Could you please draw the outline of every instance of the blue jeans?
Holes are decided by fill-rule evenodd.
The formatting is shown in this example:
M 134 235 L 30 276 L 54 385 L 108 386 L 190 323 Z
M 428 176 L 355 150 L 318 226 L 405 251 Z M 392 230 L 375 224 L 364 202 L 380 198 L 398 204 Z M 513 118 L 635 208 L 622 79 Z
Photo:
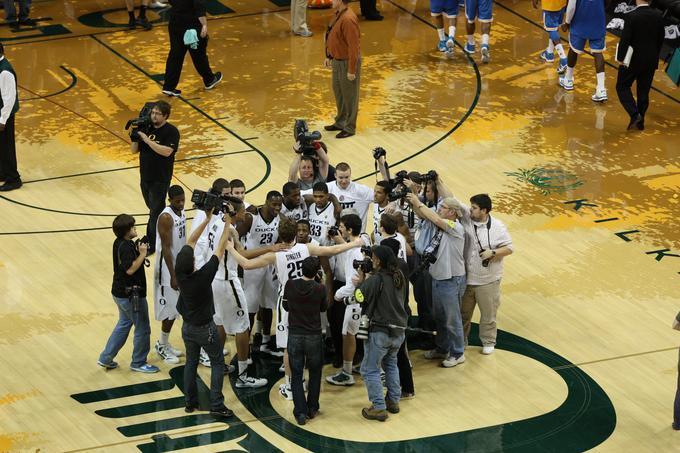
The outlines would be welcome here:
M 397 354 L 405 338 L 403 330 L 398 336 L 390 337 L 386 332 L 376 331 L 371 331 L 364 345 L 364 357 L 360 369 L 361 374 L 367 389 L 368 396 L 374 408 L 378 410 L 386 410 L 386 405 L 380 375 L 380 369 L 381 363 L 385 374 L 387 393 L 387 399 L 395 403 L 399 402 L 401 395 L 401 390 L 397 360 Z
M 288 338 L 287 349 L 291 371 L 291 385 L 293 394 L 294 408 L 293 412 L 295 417 L 319 410 L 319 399 L 323 361 L 323 344 L 321 335 L 293 335 L 289 334 Z M 305 364 L 308 366 L 309 372 L 308 394 L 306 400 L 303 385 L 303 376 Z
M 126 341 L 133 324 L 135 326 L 131 367 L 139 367 L 147 363 L 147 358 L 150 348 L 150 327 L 147 301 L 145 297 L 139 297 L 139 307 L 137 312 L 133 311 L 131 301 L 127 298 L 112 297 L 118 308 L 119 314 L 119 319 L 110 336 L 104 349 L 99 358 L 100 362 L 107 364 L 111 363 Z
M 16 22 L 17 18 L 15 4 L 15 0 L 3 0 L 4 4 L 5 16 L 7 22 Z M 19 4 L 19 20 L 25 20 L 29 18 L 30 7 L 31 5 L 31 0 L 16 0 Z
M 435 340 L 438 352 L 456 356 L 463 354 L 464 350 L 464 338 L 460 306 L 466 286 L 466 280 L 465 276 L 456 276 L 449 279 L 443 280 L 432 279 L 432 290 L 433 310 L 437 333 Z
M 203 347 L 210 359 L 211 367 L 211 381 L 210 390 L 211 410 L 219 410 L 224 408 L 224 397 L 222 392 L 225 365 L 223 351 L 216 325 L 211 321 L 203 326 L 194 326 L 184 321 L 182 328 L 182 335 L 186 350 L 186 363 L 184 371 L 185 395 L 186 406 L 193 407 L 199 407 L 197 384 L 197 369 L 199 361 L 200 348 Z

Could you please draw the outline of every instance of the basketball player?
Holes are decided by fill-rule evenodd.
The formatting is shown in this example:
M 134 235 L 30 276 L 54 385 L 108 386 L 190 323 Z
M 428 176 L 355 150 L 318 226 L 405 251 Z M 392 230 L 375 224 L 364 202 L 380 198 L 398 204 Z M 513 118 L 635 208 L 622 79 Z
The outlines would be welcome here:
M 278 350 L 270 335 L 273 315 L 272 310 L 276 307 L 277 295 L 277 284 L 274 279 L 274 268 L 271 266 L 266 268 L 258 268 L 250 270 L 244 269 L 244 286 L 251 326 L 259 307 L 263 309 L 261 313 L 263 328 L 261 351 L 279 357 L 283 356 L 283 352 Z M 236 227 L 240 237 L 248 234 L 245 247 L 250 250 L 275 244 L 278 239 L 278 229 L 283 198 L 279 191 L 271 191 L 267 193 L 265 204 L 257 210 L 256 214 L 247 213 L 243 222 L 237 223 Z
M 465 0 L 465 9 L 467 22 L 466 24 L 467 42 L 463 50 L 469 54 L 475 53 L 475 42 L 474 38 L 475 28 L 475 20 L 478 20 L 481 24 L 482 39 L 481 48 L 481 60 L 483 64 L 488 64 L 490 60 L 489 43 L 489 37 L 491 26 L 493 19 L 492 12 L 493 4 L 493 0 Z
M 377 242 L 376 245 L 380 245 L 383 240 L 393 238 L 399 242 L 399 250 L 396 256 L 397 258 L 407 262 L 407 256 L 412 255 L 412 250 L 405 236 L 401 232 L 397 231 L 400 220 L 403 223 L 400 215 L 382 214 L 380 221 L 380 234 L 381 242 Z
M 239 179 L 233 179 L 230 184 L 231 192 L 231 196 L 239 199 L 243 201 L 246 210 L 252 205 L 245 200 L 246 187 L 243 181 Z
M 309 215 L 307 204 L 300 194 L 300 189 L 297 183 L 290 182 L 286 182 L 283 186 L 282 190 L 283 194 L 283 201 L 281 211 L 281 216 L 288 218 L 296 222 L 303 219 L 307 219 Z
M 373 229 L 372 238 L 374 244 L 380 244 L 381 239 L 380 226 L 380 218 L 384 213 L 389 203 L 388 195 L 391 190 L 391 184 L 387 181 L 378 181 L 374 188 L 373 220 Z
M 343 308 L 335 310 L 331 319 L 329 319 L 333 336 L 342 334 L 342 369 L 334 375 L 326 377 L 326 381 L 332 385 L 345 386 L 352 386 L 355 382 L 352 373 L 353 360 L 356 350 L 356 335 L 358 331 L 361 309 L 360 305 L 353 300 L 355 286 L 352 280 L 357 276 L 357 271 L 353 266 L 353 260 L 363 260 L 364 256 L 360 248 L 354 248 L 343 253 L 340 262 L 344 266 L 345 284 L 335 292 L 333 304 Z M 350 243 L 360 241 L 362 246 L 371 246 L 369 235 L 361 232 L 361 220 L 358 215 L 350 214 L 340 218 L 339 230 L 344 240 Z M 353 303 L 348 301 L 352 299 Z
M 311 238 L 317 241 L 321 245 L 328 245 L 332 242 L 328 237 L 328 229 L 336 224 L 336 220 L 339 213 L 338 208 L 329 199 L 329 189 L 327 183 L 319 182 L 314 185 L 313 190 L 313 194 L 314 204 L 309 206 L 309 215 L 308 219 L 310 224 L 310 234 Z
M 279 284 L 277 310 L 276 343 L 277 347 L 285 349 L 287 345 L 288 334 L 287 313 L 281 305 L 281 296 L 288 280 L 301 278 L 302 261 L 309 256 L 332 256 L 362 245 L 363 241 L 359 240 L 339 245 L 321 247 L 310 243 L 306 244 L 296 244 L 297 227 L 295 223 L 288 219 L 282 219 L 279 225 L 278 235 L 282 243 L 288 250 L 271 253 L 271 252 L 254 259 L 246 259 L 235 249 L 233 241 L 229 240 L 227 244 L 227 250 L 246 271 L 275 265 Z M 285 382 L 280 389 L 280 393 L 287 399 L 292 399 L 292 392 L 290 388 L 290 370 L 287 358 L 284 352 Z
M 155 319 L 161 322 L 161 331 L 160 338 L 155 345 L 155 351 L 166 363 L 175 364 L 179 362 L 179 357 L 183 355 L 182 351 L 172 347 L 169 342 L 169 335 L 174 322 L 179 316 L 177 309 L 177 301 L 180 294 L 174 267 L 176 256 L 186 243 L 186 216 L 184 211 L 185 193 L 181 186 L 171 185 L 168 190 L 169 206 L 165 208 L 159 216 L 156 231 L 156 244 L 160 244 L 161 253 L 154 266 L 154 283 Z
M 351 168 L 347 163 L 341 162 L 336 167 L 336 180 L 327 184 L 330 193 L 336 196 L 342 209 L 351 208 L 356 209 L 362 221 L 362 231 L 366 230 L 368 208 L 370 203 L 374 200 L 373 190 L 367 186 L 351 181 Z
M 456 20 L 458 12 L 458 0 L 430 0 L 430 9 L 431 15 L 434 19 L 434 24 L 437 30 L 439 42 L 437 47 L 439 51 L 452 53 L 454 48 L 454 44 L 456 25 Z M 443 16 L 445 15 L 448 20 L 449 30 L 448 39 L 445 33 L 444 22 Z
M 604 59 L 602 53 L 605 49 L 606 22 L 604 2 L 588 0 L 568 0 L 565 22 L 562 26 L 563 31 L 569 31 L 569 41 L 570 47 L 567 59 L 567 66 L 564 76 L 559 78 L 559 83 L 565 90 L 570 91 L 574 89 L 573 71 L 577 61 L 578 55 L 584 52 L 586 41 L 587 41 L 594 59 L 597 84 L 597 88 L 591 99 L 595 102 L 604 102 L 608 99 L 605 86 Z
M 547 49 L 540 54 L 541 59 L 549 63 L 554 62 L 554 53 L 556 49 L 559 56 L 559 63 L 557 71 L 560 75 L 567 69 L 567 61 L 566 54 L 563 47 L 558 30 L 563 21 L 566 4 L 566 0 L 532 0 L 533 9 L 538 9 L 539 1 L 542 4 L 544 28 L 549 36 Z

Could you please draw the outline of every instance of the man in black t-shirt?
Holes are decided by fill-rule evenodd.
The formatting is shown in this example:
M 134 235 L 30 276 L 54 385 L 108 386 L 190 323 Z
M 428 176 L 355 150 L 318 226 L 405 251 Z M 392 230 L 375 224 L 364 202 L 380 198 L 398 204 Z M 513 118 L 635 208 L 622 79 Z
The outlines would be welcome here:
M 150 211 L 146 234 L 149 240 L 149 256 L 155 252 L 156 226 L 158 217 L 165 207 L 165 200 L 172 176 L 175 157 L 179 145 L 180 135 L 178 129 L 173 125 L 167 122 L 171 111 L 170 105 L 164 101 L 158 101 L 152 109 L 150 114 L 153 125 L 148 134 L 141 131 L 138 132 L 140 138 L 139 142 L 132 142 L 131 149 L 134 153 L 140 152 L 140 187 L 145 202 Z
M 110 336 L 104 349 L 99 357 L 98 364 L 107 369 L 117 368 L 118 364 L 113 360 L 125 343 L 133 324 L 135 328 L 132 360 L 130 366 L 131 370 L 146 373 L 154 373 L 160 370 L 156 367 L 147 363 L 147 358 L 150 348 L 150 328 L 147 302 L 146 297 L 146 280 L 144 268 L 148 245 L 144 242 L 137 245 L 132 241 L 137 235 L 134 218 L 126 214 L 121 214 L 114 219 L 113 228 L 116 238 L 113 244 L 113 267 L 114 273 L 111 293 L 119 311 L 119 320 Z
M 200 348 L 204 349 L 210 358 L 211 374 L 210 396 L 211 402 L 210 414 L 221 417 L 230 417 L 234 413 L 225 406 L 222 391 L 225 365 L 221 339 L 213 319 L 215 313 L 212 289 L 212 283 L 220 262 L 225 252 L 229 229 L 225 228 L 218 245 L 210 259 L 197 271 L 194 267 L 194 249 L 199 238 L 212 217 L 211 210 L 198 227 L 193 230 L 185 245 L 176 256 L 175 271 L 180 292 L 177 304 L 178 311 L 183 317 L 182 335 L 186 350 L 186 363 L 184 371 L 185 412 L 190 413 L 199 409 L 199 405 L 196 380 L 200 353 Z M 227 214 L 224 220 L 229 225 L 230 219 Z

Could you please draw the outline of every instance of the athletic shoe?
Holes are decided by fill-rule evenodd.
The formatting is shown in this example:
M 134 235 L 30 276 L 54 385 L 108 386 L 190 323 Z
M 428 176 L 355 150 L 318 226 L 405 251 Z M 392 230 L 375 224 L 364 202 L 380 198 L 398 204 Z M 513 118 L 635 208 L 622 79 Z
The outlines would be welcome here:
M 279 392 L 281 396 L 285 399 L 292 402 L 293 398 L 292 389 L 284 383 L 279 386 Z
M 293 32 L 293 34 L 298 36 L 305 37 L 311 37 L 313 34 L 310 30 L 306 29 L 304 29 L 298 32 Z
M 174 90 L 169 90 L 163 89 L 162 92 L 165 95 L 173 97 L 179 97 L 181 94 L 181 90 L 173 89 Z
M 489 46 L 487 45 L 482 45 L 481 48 L 481 62 L 484 64 L 488 64 L 490 60 Z
M 99 360 L 98 359 L 97 364 L 100 366 L 108 370 L 114 369 L 118 367 L 118 363 L 114 361 L 108 362 L 110 363 L 105 363 Z
M 210 411 L 210 415 L 217 417 L 224 418 L 228 418 L 233 416 L 233 411 L 232 411 L 225 406 L 226 407 L 224 407 L 220 409 L 211 409 Z
M 221 82 L 223 77 L 221 72 L 216 72 L 212 81 L 212 82 L 205 86 L 205 90 L 210 90 L 214 88 L 215 86 Z
M 474 43 L 470 44 L 469 42 L 465 44 L 464 51 L 468 54 L 474 54 L 476 50 L 475 49 L 475 45 Z
M 440 40 L 437 47 L 439 51 L 443 52 L 447 51 L 447 41 L 445 38 L 444 40 Z
M 136 20 L 136 24 L 143 28 L 146 32 L 152 29 L 152 25 L 148 20 L 146 17 L 138 17 Z
M 267 385 L 268 381 L 264 378 L 258 378 L 250 376 L 244 373 L 237 377 L 235 385 L 238 388 L 258 388 Z
M 269 354 L 273 356 L 282 357 L 284 352 L 278 348 L 277 348 L 275 339 L 273 337 L 269 342 L 261 344 L 259 350 L 261 352 Z
M 561 58 L 558 65 L 557 72 L 558 74 L 562 74 L 565 72 L 568 65 L 567 64 L 567 59 L 565 58 L 563 59 Z
M 132 366 L 129 368 L 133 371 L 144 373 L 154 373 L 159 372 L 159 368 L 155 366 L 147 364 L 145 364 L 138 367 L 134 367 Z
M 175 364 L 179 363 L 179 358 L 175 355 L 171 353 L 168 349 L 166 345 L 162 345 L 158 340 L 155 345 L 155 350 L 159 357 L 165 362 L 171 364 Z
M 543 60 L 548 63 L 550 63 L 554 62 L 554 53 L 550 53 L 546 51 L 548 50 L 544 50 L 542 53 L 541 51 L 540 58 Z
M 210 367 L 211 366 L 209 357 L 202 347 L 201 347 L 199 358 L 199 363 L 204 366 L 206 367 Z
M 344 370 L 340 370 L 339 372 L 334 375 L 326 377 L 326 381 L 332 385 L 341 386 L 350 386 L 355 384 L 354 377 L 350 374 L 345 373 Z
M 453 36 L 449 36 L 448 40 L 446 42 L 447 52 L 451 52 L 452 53 L 454 51 L 455 43 Z
M 453 355 L 450 355 L 441 363 L 442 367 L 449 368 L 454 367 L 459 364 L 463 363 L 465 361 L 465 357 L 462 353 L 461 355 L 457 357 Z
M 495 346 L 494 345 L 490 345 L 488 346 L 483 346 L 481 353 L 485 355 L 489 355 L 493 353 L 495 348 Z
M 163 2 L 155 0 L 156 1 L 152 1 L 149 5 L 149 8 L 154 9 L 161 9 L 165 8 L 169 6 L 168 3 Z
M 362 416 L 367 419 L 372 420 L 378 420 L 384 422 L 388 418 L 388 414 L 386 409 L 379 410 L 374 408 L 374 406 L 362 409 Z
M 386 404 L 387 410 L 389 413 L 396 414 L 400 412 L 399 404 L 398 402 L 394 402 L 388 399 L 385 400 Z
M 559 77 L 559 85 L 563 88 L 568 91 L 570 91 L 574 90 L 574 84 L 573 79 L 569 79 L 568 80 L 566 76 L 563 76 Z
M 169 343 L 168 342 L 165 346 L 166 350 L 168 351 L 177 357 L 181 357 L 185 354 L 180 350 L 175 348 Z
M 594 102 L 598 102 L 599 103 L 604 102 L 608 100 L 607 94 L 607 90 L 605 89 L 601 89 L 603 90 L 596 90 L 596 91 L 591 98 Z
M 434 349 L 427 351 L 423 354 L 424 358 L 429 360 L 436 359 L 443 359 L 447 357 L 446 353 L 441 353 L 436 350 L 437 349 Z

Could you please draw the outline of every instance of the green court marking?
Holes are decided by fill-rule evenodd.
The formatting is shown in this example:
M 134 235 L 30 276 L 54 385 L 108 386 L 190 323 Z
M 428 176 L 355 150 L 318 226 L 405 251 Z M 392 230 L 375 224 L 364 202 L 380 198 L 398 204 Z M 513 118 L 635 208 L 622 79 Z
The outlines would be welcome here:
M 175 385 L 171 378 L 166 380 L 156 381 L 148 383 L 130 385 L 95 391 L 82 393 L 71 395 L 71 397 L 80 403 L 85 404 L 138 395 L 151 393 L 168 390 L 172 389 Z
M 552 193 L 562 193 L 576 188 L 583 185 L 583 181 L 580 180 L 577 175 L 568 172 L 558 168 L 535 167 L 530 169 L 525 169 L 521 168 L 514 172 L 505 172 L 506 175 L 513 177 L 521 182 L 525 182 L 538 188 L 542 194 L 547 196 Z
M 71 34 L 72 33 L 69 29 L 64 26 L 60 24 L 50 24 L 52 25 L 39 26 L 24 31 L 37 31 L 40 33 L 26 34 L 20 34 L 19 36 L 11 37 L 6 37 L 0 38 L 0 42 L 15 41 L 31 38 Z M 23 31 L 19 31 L 18 33 L 23 33 Z
M 139 403 L 123 406 L 98 410 L 94 412 L 102 417 L 113 418 L 119 418 L 151 413 L 168 410 L 180 408 L 184 407 L 185 402 L 183 396 L 179 397 L 175 397 L 149 402 Z

